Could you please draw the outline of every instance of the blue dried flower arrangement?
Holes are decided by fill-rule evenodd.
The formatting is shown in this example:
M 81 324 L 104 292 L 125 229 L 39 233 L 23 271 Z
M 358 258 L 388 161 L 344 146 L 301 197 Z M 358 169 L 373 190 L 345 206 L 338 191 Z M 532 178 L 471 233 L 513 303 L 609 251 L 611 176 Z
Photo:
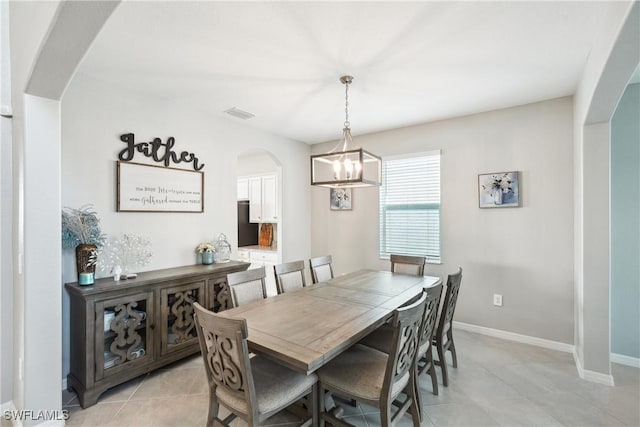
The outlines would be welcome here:
M 62 209 L 62 245 L 63 249 L 72 249 L 81 244 L 92 244 L 101 247 L 105 240 L 105 236 L 101 231 L 99 219 L 96 212 L 92 209 L 92 205 L 85 205 L 78 209 L 66 207 Z

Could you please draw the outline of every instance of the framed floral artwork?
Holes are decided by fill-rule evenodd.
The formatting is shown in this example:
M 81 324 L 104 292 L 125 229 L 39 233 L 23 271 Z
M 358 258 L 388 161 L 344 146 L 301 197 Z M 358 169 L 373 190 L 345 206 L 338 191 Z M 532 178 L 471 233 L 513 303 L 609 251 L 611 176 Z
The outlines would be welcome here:
M 330 210 L 352 210 L 352 188 L 330 188 Z
M 484 174 L 478 174 L 479 208 L 495 208 L 520 207 L 519 174 L 518 170 L 509 172 L 504 172 Z

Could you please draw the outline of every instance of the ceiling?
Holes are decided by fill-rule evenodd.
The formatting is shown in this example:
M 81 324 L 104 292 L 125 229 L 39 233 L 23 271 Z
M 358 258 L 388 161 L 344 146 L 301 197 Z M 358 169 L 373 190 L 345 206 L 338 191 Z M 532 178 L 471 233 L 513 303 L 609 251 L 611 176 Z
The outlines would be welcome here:
M 570 95 L 575 92 L 584 64 L 605 20 L 599 19 L 612 5 L 608 2 L 575 1 L 563 2 L 245 2 L 126 1 L 119 5 L 97 38 L 78 71 L 129 90 L 143 92 L 246 125 L 310 144 L 339 139 L 344 119 L 344 87 L 339 81 L 340 75 L 351 74 L 355 79 L 349 90 L 349 117 L 354 138 L 363 134 Z M 233 106 L 256 115 L 244 121 L 223 112 Z

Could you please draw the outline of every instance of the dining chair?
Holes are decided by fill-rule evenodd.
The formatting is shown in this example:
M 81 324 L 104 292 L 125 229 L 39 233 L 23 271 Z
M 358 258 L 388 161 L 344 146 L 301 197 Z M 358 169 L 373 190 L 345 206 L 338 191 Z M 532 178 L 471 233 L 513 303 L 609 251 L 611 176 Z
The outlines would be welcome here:
M 267 298 L 265 280 L 267 274 L 264 266 L 259 268 L 227 274 L 227 282 L 230 290 L 232 307 L 236 307 L 250 303 L 258 300 Z
M 432 393 L 438 396 L 438 387 L 437 376 L 433 359 L 432 351 L 433 339 L 443 287 L 441 279 L 437 283 L 425 289 L 427 293 L 427 299 L 425 312 L 421 329 L 420 348 L 419 346 L 417 363 L 418 371 L 418 376 L 426 372 L 429 374 L 432 384 Z
M 394 254 L 390 254 L 391 268 L 391 272 L 410 274 L 420 276 L 424 276 L 424 269 L 426 258 L 419 256 L 413 256 Z
M 304 261 L 303 260 L 275 265 L 274 270 L 276 281 L 277 293 L 282 294 L 286 292 L 302 288 L 306 286 Z
M 204 362 L 209 388 L 209 408 L 207 420 L 207 427 L 229 426 L 235 418 L 241 418 L 250 426 L 258 426 L 263 421 L 306 396 L 312 401 L 311 417 L 305 425 L 317 425 L 318 421 L 317 376 L 313 373 L 308 375 L 294 371 L 259 355 L 249 358 L 247 339 L 248 332 L 246 319 L 237 319 L 225 318 L 194 303 L 194 313 L 201 352 Z M 218 417 L 220 403 L 232 413 L 223 420 Z
M 453 338 L 452 322 L 460 287 L 462 276 L 462 268 L 459 267 L 456 273 L 448 275 L 446 290 L 436 329 L 433 340 L 433 344 L 436 348 L 438 355 L 438 360 L 434 361 L 435 365 L 440 366 L 442 373 L 442 381 L 444 386 L 448 386 L 448 376 L 446 358 L 445 359 L 446 351 L 450 351 L 452 358 L 452 366 L 457 369 L 457 358 L 455 344 Z
M 416 381 L 416 358 L 420 335 L 420 328 L 425 308 L 426 297 L 423 293 L 421 298 L 413 304 L 395 309 L 393 319 L 393 332 L 389 354 L 361 344 L 356 344 L 339 355 L 317 371 L 319 379 L 319 396 L 323 395 L 325 391 L 335 392 L 343 396 L 380 408 L 381 426 L 391 426 L 410 409 L 414 426 L 418 426 L 420 422 L 418 403 L 415 395 L 417 386 Z M 335 426 L 348 426 L 351 425 L 324 410 L 324 401 L 319 401 L 321 427 L 327 422 Z M 392 414 L 392 409 L 398 407 L 397 411 Z
M 417 356 L 417 363 L 418 377 L 425 372 L 429 374 L 432 384 L 432 393 L 438 396 L 438 389 L 437 376 L 433 360 L 432 351 L 432 340 L 436 322 L 443 287 L 441 279 L 438 282 L 424 289 L 426 296 L 425 309 L 420 328 L 420 338 Z M 384 324 L 359 342 L 359 343 L 376 349 L 389 354 L 392 341 L 393 333 L 393 327 L 388 324 Z M 416 398 L 418 402 L 418 407 L 421 411 L 419 388 L 416 382 Z
M 332 279 L 334 275 L 332 267 L 332 257 L 330 255 L 319 257 L 309 259 L 312 280 L 313 284 L 314 284 Z

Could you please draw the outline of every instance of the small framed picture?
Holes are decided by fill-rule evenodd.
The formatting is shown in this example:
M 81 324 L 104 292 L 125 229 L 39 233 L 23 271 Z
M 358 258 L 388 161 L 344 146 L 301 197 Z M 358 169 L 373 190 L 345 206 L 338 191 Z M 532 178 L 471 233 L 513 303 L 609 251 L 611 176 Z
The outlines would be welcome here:
M 330 210 L 352 210 L 352 188 L 330 188 Z
M 478 175 L 478 180 L 479 208 L 495 208 L 520 207 L 519 174 L 518 170 L 510 172 L 503 172 Z

